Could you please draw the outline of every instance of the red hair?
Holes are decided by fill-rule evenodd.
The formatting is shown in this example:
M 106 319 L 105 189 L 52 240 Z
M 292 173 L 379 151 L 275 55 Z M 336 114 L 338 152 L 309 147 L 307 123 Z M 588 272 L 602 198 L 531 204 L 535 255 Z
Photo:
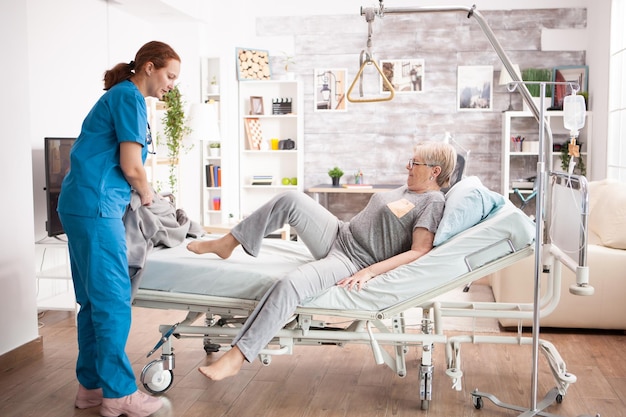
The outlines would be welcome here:
M 151 41 L 142 46 L 137 52 L 134 60 L 129 63 L 119 63 L 111 69 L 106 71 L 104 75 L 104 90 L 108 90 L 112 87 L 120 82 L 128 79 L 136 72 L 135 69 L 142 69 L 148 62 L 152 62 L 156 70 L 166 66 L 169 60 L 174 59 L 180 62 L 180 57 L 170 46 L 162 42 L 156 41 Z

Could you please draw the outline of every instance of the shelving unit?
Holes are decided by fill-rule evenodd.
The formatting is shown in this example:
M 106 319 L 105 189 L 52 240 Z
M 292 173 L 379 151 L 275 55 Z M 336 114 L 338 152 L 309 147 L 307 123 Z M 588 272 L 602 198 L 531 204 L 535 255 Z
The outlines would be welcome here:
M 223 192 L 225 185 L 221 180 L 223 171 L 229 174 L 237 170 L 227 168 L 227 161 L 224 157 L 227 142 L 224 135 L 221 110 L 223 103 L 220 88 L 221 79 L 220 58 L 212 57 L 201 59 L 201 90 L 202 102 L 210 105 L 206 115 L 209 120 L 209 137 L 200 140 L 201 152 L 202 185 L 201 192 L 201 203 L 202 223 L 205 229 L 218 226 L 222 227 L 226 221 L 225 211 L 228 204 L 228 193 Z M 210 146 L 215 142 L 220 146 L 215 152 Z M 219 167 L 219 176 L 216 172 Z M 214 172 L 211 180 L 211 172 Z
M 240 117 L 239 168 L 240 193 L 239 200 L 239 217 L 245 217 L 274 196 L 287 190 L 303 191 L 303 129 L 301 84 L 297 81 L 265 81 L 240 81 L 239 86 L 239 113 Z M 284 114 L 273 114 L 273 103 L 274 99 L 290 99 L 292 112 Z M 291 139 L 294 145 L 294 149 L 272 149 L 272 138 L 276 148 L 276 142 Z M 251 97 L 256 97 L 255 103 L 262 102 L 262 112 L 251 114 Z M 263 185 L 254 185 L 255 177 L 271 177 L 271 181 Z M 246 125 L 252 121 L 255 125 L 253 133 L 258 140 L 252 141 Z M 256 150 L 252 142 L 259 148 Z
M 66 242 L 49 239 L 51 242 L 39 242 L 35 244 L 37 268 L 36 270 L 37 288 L 37 306 L 39 310 L 51 310 L 76 311 L 77 307 L 75 300 L 68 250 Z
M 519 192 L 523 195 L 530 195 L 533 191 L 532 181 L 526 181 L 527 179 L 535 176 L 537 171 L 538 153 L 538 140 L 537 123 L 532 114 L 524 111 L 509 111 L 502 114 L 502 171 L 501 194 L 510 197 L 514 192 L 513 183 L 519 183 L 528 182 L 526 188 L 518 187 Z M 570 140 L 569 133 L 563 126 L 563 111 L 546 111 L 547 121 L 550 125 L 553 135 L 553 145 L 565 145 Z M 587 177 L 590 172 L 590 154 L 592 139 L 591 135 L 592 129 L 592 113 L 587 111 L 584 129 L 579 132 L 578 142 L 582 144 L 580 153 L 586 167 Z M 552 154 L 553 171 L 562 171 L 561 164 L 561 152 L 555 150 Z M 524 138 L 521 149 L 514 149 L 512 138 L 519 136 Z

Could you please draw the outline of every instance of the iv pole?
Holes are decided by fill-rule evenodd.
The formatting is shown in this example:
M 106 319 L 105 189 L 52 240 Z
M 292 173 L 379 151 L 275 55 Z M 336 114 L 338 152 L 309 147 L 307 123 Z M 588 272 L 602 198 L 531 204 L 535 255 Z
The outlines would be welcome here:
M 472 393 L 473 401 L 482 403 L 482 396 L 487 397 L 499 406 L 523 412 L 520 416 L 529 417 L 537 415 L 558 417 L 558 416 L 540 411 L 552 403 L 557 398 L 558 389 L 554 388 L 548 392 L 538 408 L 537 397 L 539 338 L 539 317 L 540 281 L 542 270 L 541 254 L 543 239 L 542 233 L 544 198 L 544 186 L 547 181 L 546 173 L 552 170 L 552 157 L 546 158 L 546 155 L 551 155 L 552 139 L 552 132 L 549 124 L 545 123 L 544 106 L 539 109 L 533 101 L 527 87 L 515 71 L 513 65 L 481 13 L 477 11 L 475 5 L 471 7 L 456 6 L 440 7 L 384 7 L 383 0 L 379 0 L 379 8 L 361 8 L 361 15 L 369 16 L 376 15 L 382 18 L 386 14 L 404 14 L 450 12 L 466 12 L 468 18 L 475 18 L 517 88 L 523 99 L 528 105 L 531 112 L 539 124 L 539 145 L 540 149 L 537 167 L 537 178 L 535 256 L 533 317 L 531 403 L 529 409 L 501 403 L 492 395 L 476 391 Z M 540 82 L 540 97 L 545 97 L 546 82 Z M 548 142 L 544 141 L 544 132 L 548 134 Z M 360 71 L 353 83 L 353 87 L 360 74 Z

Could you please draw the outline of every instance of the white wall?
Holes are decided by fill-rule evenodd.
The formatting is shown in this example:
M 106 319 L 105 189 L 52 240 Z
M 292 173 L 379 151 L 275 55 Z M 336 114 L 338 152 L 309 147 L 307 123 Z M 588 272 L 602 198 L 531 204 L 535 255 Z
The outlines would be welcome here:
M 377 2 L 356 0 L 301 2 L 292 0 L 211 2 L 198 0 L 124 0 L 124 4 L 142 6 L 128 12 L 101 0 L 29 0 L 25 2 L 0 2 L 0 42 L 5 58 L 0 69 L 0 77 L 4 82 L 4 96 L 11 98 L 0 103 L 0 119 L 2 123 L 0 169 L 5 200 L 1 210 L 5 220 L 0 237 L 0 316 L 13 318 L 0 322 L 0 355 L 37 337 L 33 242 L 45 236 L 45 210 L 43 184 L 43 136 L 77 136 L 84 116 L 102 92 L 101 78 L 104 71 L 118 62 L 131 60 L 137 48 L 147 40 L 158 39 L 170 43 L 182 57 L 181 87 L 189 103 L 199 101 L 199 56 L 222 56 L 224 79 L 229 81 L 221 86 L 225 105 L 235 98 L 237 89 L 234 72 L 234 47 L 239 46 L 265 48 L 272 52 L 289 51 L 293 40 L 281 38 L 257 38 L 254 27 L 257 16 L 324 14 L 358 14 L 361 5 L 369 6 Z M 594 49 L 588 51 L 594 111 L 594 129 L 607 129 L 600 116 L 607 89 L 604 51 L 599 45 L 608 44 L 608 3 L 588 0 L 552 0 L 548 6 L 544 0 L 513 1 L 486 0 L 478 4 L 480 10 L 518 8 L 588 7 L 588 38 L 593 40 Z M 199 158 L 195 152 L 185 157 L 182 182 L 190 201 L 182 203 L 192 218 L 199 218 L 199 194 L 201 176 L 197 175 Z M 386 6 L 458 5 L 458 0 L 385 1 Z M 155 5 L 181 6 L 183 13 L 175 15 L 158 15 Z M 593 163 L 598 166 L 602 151 L 597 150 Z M 595 132 L 596 139 L 606 137 Z
M 0 355 L 37 338 L 37 324 L 35 286 L 33 267 L 34 263 L 32 183 L 29 134 L 32 118 L 29 111 L 29 83 L 27 46 L 27 2 L 2 2 L 0 4 L 0 48 L 3 52 L 3 63 L 0 67 L 0 78 L 3 82 L 3 95 L 5 99 L 0 101 L 0 123 L 2 130 L 0 136 L 0 177 L 2 181 L 3 202 L 0 211 L 3 220 L 0 235 L 0 315 L 2 319 L 0 326 Z
M 135 16 L 100 0 L 61 0 L 53 2 L 42 0 L 29 0 L 29 37 L 28 52 L 32 64 L 29 69 L 30 83 L 32 87 L 30 109 L 37 122 L 33 123 L 30 137 L 33 153 L 33 183 L 35 241 L 46 237 L 45 224 L 46 216 L 43 138 L 47 136 L 76 137 L 80 132 L 82 121 L 103 91 L 102 78 L 105 70 L 120 62 L 128 62 L 133 59 L 138 47 L 151 40 L 161 40 L 171 45 L 179 54 L 183 63 L 181 68 L 180 87 L 188 104 L 199 100 L 199 49 L 202 39 L 199 35 L 199 25 L 194 23 L 175 21 L 163 25 L 150 20 L 150 16 Z M 194 191 L 186 193 L 188 200 L 181 202 L 194 218 L 198 217 L 200 202 L 199 197 L 200 183 L 197 177 L 195 164 L 199 157 L 196 151 L 184 156 L 181 183 L 185 183 L 187 188 Z

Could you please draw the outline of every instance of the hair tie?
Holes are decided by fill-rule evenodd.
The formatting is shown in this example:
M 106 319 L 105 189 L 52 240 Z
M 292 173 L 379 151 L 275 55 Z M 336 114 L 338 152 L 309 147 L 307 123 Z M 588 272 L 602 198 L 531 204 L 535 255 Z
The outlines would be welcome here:
M 128 64 L 131 70 L 135 68 L 135 61 L 133 60 L 131 60 L 129 64 Z

